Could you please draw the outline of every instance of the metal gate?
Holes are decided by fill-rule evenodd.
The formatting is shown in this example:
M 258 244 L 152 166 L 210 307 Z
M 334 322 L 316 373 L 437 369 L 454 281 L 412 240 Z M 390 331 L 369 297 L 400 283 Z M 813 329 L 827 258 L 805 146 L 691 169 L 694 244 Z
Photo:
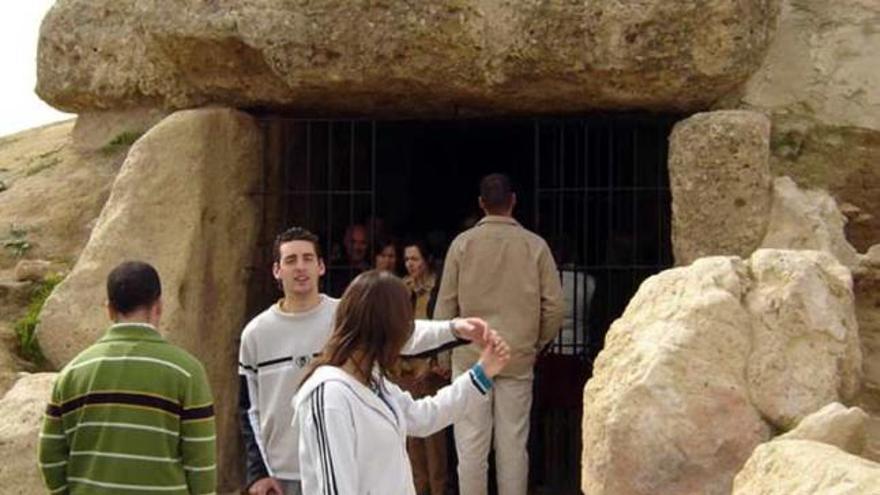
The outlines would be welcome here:
M 532 482 L 558 493 L 575 492 L 579 484 L 581 393 L 611 322 L 619 316 L 643 279 L 672 265 L 670 196 L 666 164 L 668 136 L 677 116 L 611 114 L 578 118 L 484 121 L 398 121 L 294 119 L 270 117 L 261 120 L 267 137 L 263 189 L 263 221 L 260 255 L 251 268 L 254 273 L 250 312 L 254 315 L 281 295 L 271 276 L 272 241 L 276 233 L 291 225 L 302 225 L 318 234 L 328 271 L 321 289 L 338 295 L 357 270 L 344 262 L 344 238 L 348 225 L 363 224 L 375 235 L 375 219 L 383 214 L 376 200 L 399 190 L 383 190 L 383 182 L 402 146 L 400 129 L 420 129 L 418 133 L 436 133 L 442 143 L 445 133 L 472 135 L 487 129 L 513 129 L 518 137 L 498 146 L 518 146 L 524 155 L 518 173 L 520 205 L 515 213 L 523 225 L 545 238 L 555 254 L 566 299 L 567 314 L 560 334 L 537 363 L 530 446 Z M 468 146 L 450 153 L 450 169 L 460 175 L 468 170 Z M 469 191 L 450 201 L 474 201 Z M 509 172 L 502 166 L 489 171 Z
M 364 120 L 306 120 L 279 118 L 261 119 L 266 141 L 262 190 L 255 194 L 262 196 L 262 223 L 259 254 L 250 269 L 253 275 L 249 311 L 253 316 L 281 295 L 271 273 L 274 235 L 293 225 L 306 227 L 319 236 L 327 272 L 322 279 L 321 292 L 331 292 L 331 288 L 343 287 L 357 274 L 355 268 L 344 263 L 344 236 L 348 227 L 373 217 L 375 210 L 376 188 L 376 122 Z
M 616 116 L 540 121 L 534 122 L 534 205 L 532 227 L 550 245 L 558 265 L 566 301 L 566 316 L 559 336 L 537 363 L 531 439 L 532 478 L 557 493 L 569 490 L 574 494 L 579 486 L 583 387 L 591 373 L 593 360 L 602 348 L 605 334 L 645 278 L 671 266 L 670 197 L 666 160 L 668 136 L 676 119 L 664 116 Z

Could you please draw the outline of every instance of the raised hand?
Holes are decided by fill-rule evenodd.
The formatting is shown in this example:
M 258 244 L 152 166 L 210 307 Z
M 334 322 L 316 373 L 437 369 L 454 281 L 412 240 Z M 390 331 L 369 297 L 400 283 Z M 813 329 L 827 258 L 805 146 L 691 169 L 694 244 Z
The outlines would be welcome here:
M 484 347 L 479 360 L 486 375 L 492 378 L 502 371 L 510 359 L 510 350 L 507 344 L 494 330 L 490 330 L 489 335 L 488 344 Z
M 489 341 L 490 330 L 486 321 L 480 318 L 474 317 L 468 317 L 466 318 L 454 318 L 452 324 L 453 332 L 456 337 L 473 342 L 480 347 L 485 347 Z

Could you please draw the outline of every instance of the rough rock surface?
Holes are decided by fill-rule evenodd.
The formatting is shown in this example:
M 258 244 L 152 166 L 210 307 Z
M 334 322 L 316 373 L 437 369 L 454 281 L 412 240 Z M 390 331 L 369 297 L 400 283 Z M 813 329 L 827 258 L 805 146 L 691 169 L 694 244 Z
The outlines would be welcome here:
M 757 448 L 735 480 L 732 495 L 816 495 L 876 495 L 880 486 L 880 464 L 853 455 L 827 444 L 805 440 L 779 440 L 766 443 Z
M 858 127 L 880 131 L 880 63 L 880 30 L 875 29 L 880 23 L 880 4 L 871 0 L 784 0 L 779 18 L 779 27 L 761 67 L 744 87 L 741 101 L 746 107 L 766 109 L 775 114 L 785 113 L 810 116 L 826 125 L 841 127 Z
M 238 107 L 269 105 L 326 112 L 435 114 L 579 111 L 592 108 L 700 109 L 744 83 L 763 60 L 779 10 L 779 0 L 727 0 L 550 2 L 474 0 L 355 2 L 336 0 L 282 2 L 274 0 L 196 2 L 116 0 L 58 0 L 41 26 L 38 60 L 38 93 L 55 107 L 76 111 L 152 106 L 179 108 L 215 103 Z
M 173 342 L 183 346 L 198 357 L 206 367 L 215 396 L 220 455 L 219 474 L 221 488 L 236 485 L 239 470 L 238 435 L 235 416 L 238 383 L 236 377 L 237 342 L 245 312 L 247 276 L 259 224 L 257 203 L 249 194 L 259 186 L 262 145 L 261 134 L 253 118 L 232 110 L 216 108 L 176 112 L 155 126 L 133 146 L 112 188 L 111 195 L 75 268 L 48 299 L 41 315 L 38 337 L 48 361 L 60 367 L 97 338 L 109 324 L 104 310 L 106 274 L 118 263 L 127 259 L 141 259 L 152 263 L 162 276 L 164 311 L 161 331 Z
M 9 270 L 8 279 L 14 276 L 11 272 L 22 257 L 43 259 L 64 264 L 73 264 L 88 239 L 91 229 L 109 194 L 110 186 L 125 156 L 128 147 L 104 151 L 99 150 L 83 151 L 76 148 L 71 137 L 74 122 L 66 121 L 0 138 L 0 240 L 17 240 L 28 245 L 22 252 L 12 248 L 0 249 L 0 273 Z
M 857 407 L 849 408 L 835 401 L 803 419 L 796 428 L 776 438 L 780 440 L 800 439 L 820 442 L 835 446 L 853 455 L 861 455 L 865 447 L 865 439 L 868 417 L 864 411 Z
M 847 226 L 847 237 L 860 252 L 880 242 L 880 186 L 880 169 L 876 165 L 876 158 L 880 153 L 880 52 L 880 32 L 876 28 L 880 20 L 880 4 L 870 0 L 783 0 L 778 29 L 762 66 L 740 90 L 718 103 L 718 108 L 748 108 L 771 114 L 773 123 L 771 168 L 775 175 L 788 175 L 803 187 L 826 189 L 841 203 L 849 203 L 860 209 Z
M 876 256 L 880 251 L 880 246 L 874 246 L 863 259 L 863 263 L 854 274 L 854 289 L 859 330 L 863 356 L 863 367 L 864 379 L 861 393 L 857 403 L 872 416 L 869 422 L 865 456 L 880 463 L 880 263 Z
M 852 269 L 859 265 L 859 255 L 845 237 L 844 230 L 847 219 L 839 210 L 836 202 L 827 192 L 820 190 L 802 190 L 788 177 L 775 178 L 773 185 L 773 203 L 766 235 L 760 246 L 766 248 L 818 250 L 832 254 L 843 264 Z
M 753 345 L 747 366 L 747 374 L 752 401 L 766 419 L 779 428 L 790 429 L 805 416 L 834 401 L 851 401 L 858 393 L 862 375 L 862 357 L 854 308 L 851 274 L 828 253 L 813 251 L 782 251 L 761 249 L 750 258 L 750 277 L 754 284 L 742 300 L 753 317 L 752 333 Z
M 877 165 L 877 158 L 880 154 L 880 130 L 827 125 L 810 118 L 786 115 L 775 115 L 773 119 L 773 130 L 771 138 L 771 169 L 775 175 L 788 175 L 804 188 L 827 190 L 842 205 L 848 205 L 847 215 L 849 220 L 846 226 L 846 237 L 859 252 L 863 252 L 872 245 L 880 243 L 880 186 L 880 169 Z
M 686 265 L 703 256 L 724 255 L 749 256 L 759 245 L 766 231 L 772 195 L 771 178 L 768 161 L 769 153 L 770 123 L 766 117 L 757 113 L 745 111 L 719 111 L 697 114 L 676 124 L 670 137 L 669 168 L 673 218 L 672 235 L 676 265 Z
M 167 115 L 158 109 L 146 108 L 137 108 L 128 110 L 110 111 L 84 112 L 78 115 L 72 134 L 73 141 L 78 150 L 107 150 L 111 151 L 119 147 L 127 147 Z
M 16 264 L 14 272 L 14 279 L 17 281 L 22 281 L 37 282 L 42 280 L 48 275 L 51 268 L 51 262 L 44 260 L 21 260 Z
M 22 374 L 13 387 L 0 400 L 0 485 L 3 493 L 22 495 L 41 495 L 46 493 L 37 465 L 36 458 L 38 435 L 42 422 L 42 418 L 51 393 L 51 389 L 56 373 L 40 373 L 38 374 Z
M 853 400 L 861 366 L 849 271 L 825 252 L 758 250 L 747 261 L 734 257 L 703 258 L 686 267 L 668 270 L 645 281 L 621 317 L 612 325 L 584 392 L 582 491 L 594 495 L 691 494 L 729 494 L 733 478 L 757 445 L 769 439 L 774 428 L 788 428 L 829 402 Z

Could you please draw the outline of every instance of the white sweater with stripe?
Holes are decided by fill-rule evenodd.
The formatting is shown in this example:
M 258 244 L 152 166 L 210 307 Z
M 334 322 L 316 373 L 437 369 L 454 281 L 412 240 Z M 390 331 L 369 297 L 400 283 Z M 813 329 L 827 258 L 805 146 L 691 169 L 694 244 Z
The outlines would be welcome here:
M 294 400 L 296 412 L 295 419 L 300 428 L 299 450 L 303 493 L 327 495 L 415 495 L 411 467 L 406 448 L 406 435 L 421 437 L 430 435 L 466 416 L 477 403 L 488 400 L 486 385 L 471 371 L 460 376 L 433 396 L 416 400 L 394 384 L 378 377 L 379 391 L 372 390 L 341 369 L 322 365 L 302 386 Z
M 282 312 L 276 303 L 250 321 L 242 333 L 239 360 L 240 388 L 239 411 L 247 458 L 247 484 L 268 475 L 283 480 L 297 480 L 301 478 L 296 448 L 298 444 L 298 429 L 291 426 L 293 415 L 292 400 L 299 386 L 306 368 L 314 356 L 322 350 L 332 332 L 335 313 L 339 300 L 322 294 L 320 304 L 310 311 L 294 314 Z M 457 340 L 450 330 L 449 321 L 417 320 L 413 336 L 404 349 L 403 354 L 420 354 L 449 346 Z

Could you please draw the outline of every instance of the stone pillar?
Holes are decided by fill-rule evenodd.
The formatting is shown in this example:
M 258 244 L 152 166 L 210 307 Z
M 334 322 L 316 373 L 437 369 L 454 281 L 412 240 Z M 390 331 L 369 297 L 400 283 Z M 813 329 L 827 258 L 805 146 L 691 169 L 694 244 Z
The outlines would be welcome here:
M 220 491 L 236 489 L 240 479 L 239 437 L 236 416 L 237 394 L 237 341 L 245 319 L 248 274 L 246 268 L 252 259 L 259 227 L 259 205 L 248 194 L 259 186 L 262 167 L 262 135 L 252 117 L 231 109 L 211 108 L 176 112 L 160 122 L 133 145 L 89 240 L 71 274 L 46 301 L 37 333 L 45 356 L 54 367 L 62 366 L 101 335 L 109 323 L 104 309 L 106 275 L 120 261 L 137 258 L 154 264 L 162 277 L 164 312 L 161 331 L 168 339 L 192 352 L 206 367 L 214 393 L 218 433 L 218 478 Z
M 770 122 L 763 114 L 745 111 L 720 111 L 697 114 L 679 123 L 674 127 L 670 140 L 669 168 L 673 215 L 672 238 L 676 265 L 686 265 L 700 257 L 712 255 L 732 255 L 747 257 L 759 246 L 767 228 L 772 200 L 772 179 L 769 168 Z

